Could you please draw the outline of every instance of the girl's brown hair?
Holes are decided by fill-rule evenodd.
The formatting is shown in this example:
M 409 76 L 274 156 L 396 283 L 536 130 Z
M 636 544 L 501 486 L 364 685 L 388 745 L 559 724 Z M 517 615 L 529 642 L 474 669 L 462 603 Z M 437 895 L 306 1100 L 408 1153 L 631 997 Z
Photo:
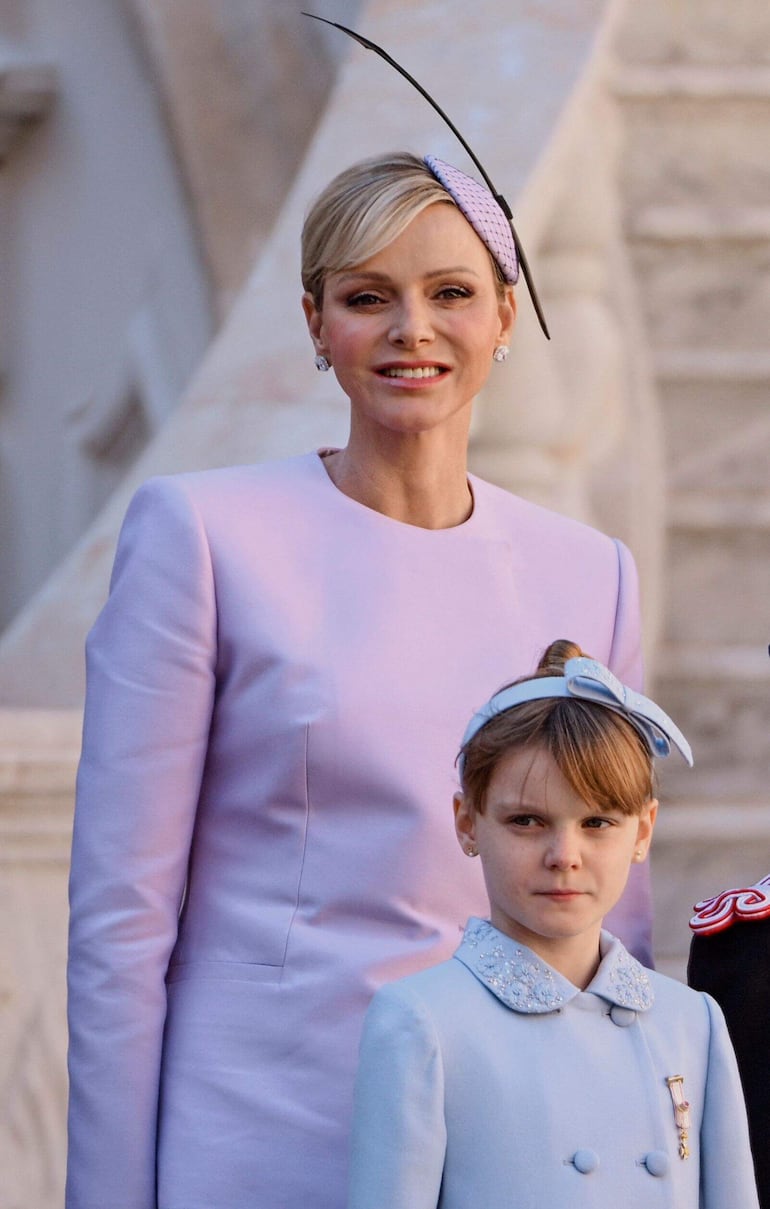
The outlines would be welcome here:
M 463 748 L 462 788 L 478 812 L 483 812 L 487 790 L 493 773 L 500 760 L 514 749 L 537 746 L 549 753 L 570 785 L 580 797 L 602 809 L 613 809 L 627 815 L 637 815 L 654 796 L 654 775 L 652 758 L 642 737 L 630 722 L 620 714 L 602 705 L 574 698 L 556 698 L 523 702 L 495 716 L 480 729 Z M 534 676 L 523 677 L 515 683 L 542 677 L 563 675 L 565 661 L 586 655 L 577 645 L 567 640 L 557 640 L 544 652 Z

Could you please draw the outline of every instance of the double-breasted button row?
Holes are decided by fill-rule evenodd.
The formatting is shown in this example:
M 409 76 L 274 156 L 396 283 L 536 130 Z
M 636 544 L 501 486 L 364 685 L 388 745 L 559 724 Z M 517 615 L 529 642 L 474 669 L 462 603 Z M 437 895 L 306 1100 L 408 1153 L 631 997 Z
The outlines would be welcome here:
M 652 1150 L 640 1162 L 651 1176 L 661 1178 L 668 1174 L 670 1166 L 669 1156 L 664 1150 Z M 582 1174 L 588 1175 L 597 1170 L 600 1165 L 599 1155 L 594 1150 L 587 1148 L 580 1148 L 574 1154 L 571 1161 L 576 1170 Z

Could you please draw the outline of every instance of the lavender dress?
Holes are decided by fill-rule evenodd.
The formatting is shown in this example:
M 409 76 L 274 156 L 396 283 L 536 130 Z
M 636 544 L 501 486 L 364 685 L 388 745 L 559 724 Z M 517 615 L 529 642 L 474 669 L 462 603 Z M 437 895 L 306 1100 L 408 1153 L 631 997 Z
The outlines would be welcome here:
M 67 1209 L 337 1209 L 344 1203 L 351 1094 L 362 1016 L 376 986 L 451 955 L 467 915 L 486 911 L 480 867 L 461 855 L 453 834 L 454 756 L 468 717 L 502 682 L 532 669 L 545 646 L 556 637 L 570 637 L 635 687 L 640 681 L 637 575 L 626 548 L 599 533 L 473 478 L 474 514 L 459 527 L 434 532 L 396 522 L 345 497 L 332 484 L 317 453 L 283 462 L 155 479 L 138 491 L 123 528 L 108 602 L 89 637 L 87 703 L 73 852 L 69 985 L 71 1102 Z M 648 955 L 649 901 L 643 869 L 609 924 L 639 956 Z

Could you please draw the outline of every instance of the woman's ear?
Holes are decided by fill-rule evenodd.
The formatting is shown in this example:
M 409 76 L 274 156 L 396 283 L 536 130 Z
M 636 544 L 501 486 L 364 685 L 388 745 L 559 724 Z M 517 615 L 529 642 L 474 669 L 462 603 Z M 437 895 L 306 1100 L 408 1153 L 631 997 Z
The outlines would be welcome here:
M 461 847 L 467 855 L 476 855 L 475 828 L 476 813 L 471 799 L 460 791 L 454 793 L 453 804 L 456 836 Z
M 317 353 L 326 353 L 323 344 L 322 321 L 322 312 L 317 306 L 311 293 L 307 291 L 302 295 L 302 306 L 309 332 Z
M 505 287 L 504 298 L 500 300 L 498 311 L 500 323 L 500 331 L 497 343 L 502 344 L 509 344 L 515 324 L 517 310 L 514 292 L 512 287 Z
M 650 846 L 658 809 L 658 799 L 650 799 L 645 805 L 638 819 L 637 833 L 633 856 L 634 861 L 640 863 L 645 860 Z

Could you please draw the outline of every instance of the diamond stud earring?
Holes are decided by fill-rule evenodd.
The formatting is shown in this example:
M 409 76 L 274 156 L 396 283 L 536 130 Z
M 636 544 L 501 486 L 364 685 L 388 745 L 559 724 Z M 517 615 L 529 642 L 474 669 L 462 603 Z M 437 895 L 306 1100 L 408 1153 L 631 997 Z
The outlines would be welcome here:
M 326 357 L 322 354 L 317 354 L 315 357 L 314 362 L 316 369 L 320 372 L 327 372 L 331 368 L 330 363 Z
M 509 353 L 509 345 L 501 344 L 496 346 L 493 353 L 493 361 L 500 363 L 504 362 L 507 360 Z

